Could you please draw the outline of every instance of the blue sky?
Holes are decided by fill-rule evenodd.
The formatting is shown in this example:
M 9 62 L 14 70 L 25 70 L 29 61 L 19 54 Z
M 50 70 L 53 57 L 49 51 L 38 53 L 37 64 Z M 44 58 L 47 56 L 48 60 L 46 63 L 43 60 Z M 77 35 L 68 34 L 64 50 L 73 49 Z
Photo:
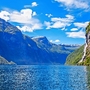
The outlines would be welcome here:
M 90 20 L 90 7 L 89 9 L 90 1 L 88 0 L 5 0 L 0 0 L 0 18 L 2 18 L 11 23 L 20 29 L 23 33 L 28 35 L 31 37 L 36 36 L 34 37 L 41 36 L 46 36 L 49 40 L 49 41 L 57 44 L 61 43 L 62 44 L 84 44 L 85 42 L 85 28 Z

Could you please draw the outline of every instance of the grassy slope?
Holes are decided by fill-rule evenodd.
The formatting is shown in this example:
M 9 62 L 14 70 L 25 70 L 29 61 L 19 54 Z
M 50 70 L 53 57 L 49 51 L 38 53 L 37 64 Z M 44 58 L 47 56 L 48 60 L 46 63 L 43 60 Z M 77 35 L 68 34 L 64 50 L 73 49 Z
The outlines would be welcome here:
M 65 64 L 68 65 L 77 65 L 77 64 L 82 57 L 83 53 L 84 45 L 82 46 L 78 49 L 76 50 L 68 56 Z

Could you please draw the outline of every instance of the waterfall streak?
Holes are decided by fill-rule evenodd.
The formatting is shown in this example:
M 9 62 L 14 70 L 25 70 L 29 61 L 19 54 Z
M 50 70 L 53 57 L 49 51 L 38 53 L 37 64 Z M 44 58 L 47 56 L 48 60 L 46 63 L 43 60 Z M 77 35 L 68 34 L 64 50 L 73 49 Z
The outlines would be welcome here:
M 84 53 L 81 60 L 78 62 L 81 63 L 85 58 L 86 54 L 87 42 L 84 47 L 84 49 L 83 53 Z

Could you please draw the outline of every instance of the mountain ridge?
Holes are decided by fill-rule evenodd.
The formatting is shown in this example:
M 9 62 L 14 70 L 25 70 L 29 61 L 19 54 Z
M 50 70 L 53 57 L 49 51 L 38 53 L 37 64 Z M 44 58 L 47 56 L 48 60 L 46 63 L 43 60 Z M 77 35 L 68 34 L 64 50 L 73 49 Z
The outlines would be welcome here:
M 6 60 L 10 62 L 11 61 L 12 61 L 19 65 L 23 64 L 27 65 L 25 64 L 53 64 L 57 63 L 60 64 L 64 64 L 67 56 L 73 51 L 78 47 L 76 46 L 77 47 L 73 47 L 73 49 L 69 47 L 69 48 L 66 46 L 57 45 L 50 42 L 48 40 L 45 36 L 42 37 L 37 39 L 35 38 L 30 38 L 29 36 L 22 34 L 22 33 L 18 28 L 14 26 L 2 19 L 0 19 L 0 56 L 1 56 L 6 59 Z

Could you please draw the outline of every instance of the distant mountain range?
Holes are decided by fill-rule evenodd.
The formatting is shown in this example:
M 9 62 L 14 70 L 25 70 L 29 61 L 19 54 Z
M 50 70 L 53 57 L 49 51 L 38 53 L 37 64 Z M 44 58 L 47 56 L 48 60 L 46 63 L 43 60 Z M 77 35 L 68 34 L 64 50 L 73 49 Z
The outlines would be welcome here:
M 0 60 L 0 64 L 2 64 L 3 60 L 7 62 L 11 62 L 11 61 L 19 65 L 20 65 L 24 64 L 22 65 L 38 64 L 64 64 L 66 60 L 66 57 L 72 52 L 76 49 L 80 47 L 79 45 L 57 45 L 50 42 L 48 40 L 45 36 L 36 37 L 32 37 L 32 38 L 23 34 L 22 33 L 18 28 L 12 25 L 8 22 L 7 22 L 4 20 L 0 18 L 0 58 L 1 56 Z

